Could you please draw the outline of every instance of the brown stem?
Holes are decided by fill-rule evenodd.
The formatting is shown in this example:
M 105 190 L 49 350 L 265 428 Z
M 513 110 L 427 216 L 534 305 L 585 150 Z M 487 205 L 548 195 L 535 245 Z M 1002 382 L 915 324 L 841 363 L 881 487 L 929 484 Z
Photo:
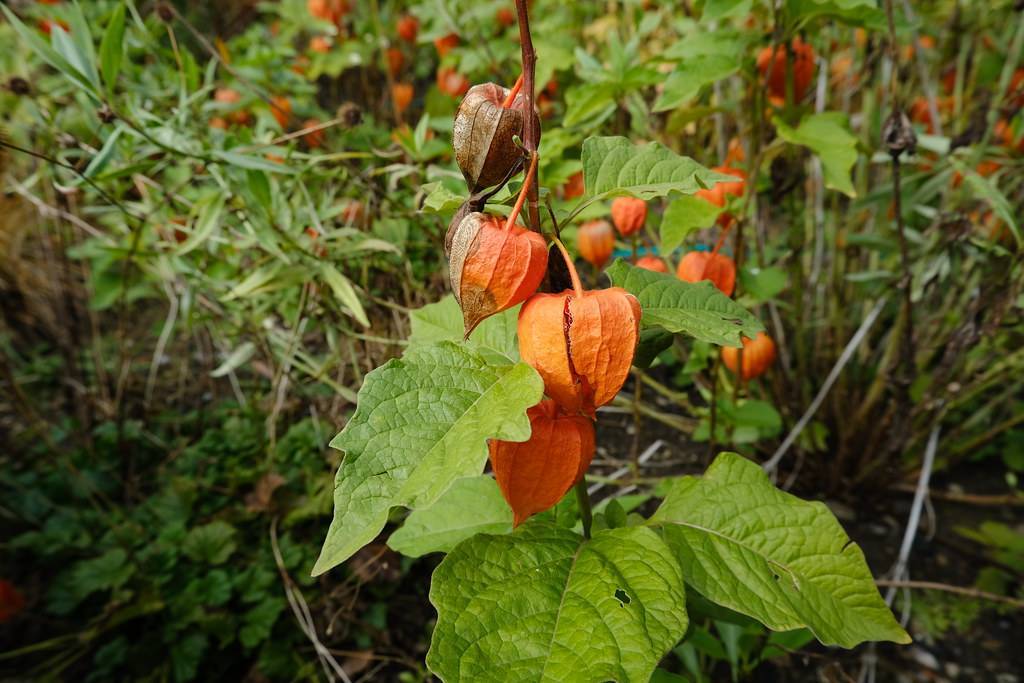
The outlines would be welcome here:
M 536 52 L 533 45 L 528 13 L 528 0 L 515 0 L 521 44 L 523 89 L 525 95 L 524 128 L 523 142 L 525 151 L 529 154 L 539 151 L 540 134 L 535 105 L 535 94 Z M 540 215 L 538 203 L 538 186 L 536 177 L 529 188 L 529 205 L 528 216 L 530 229 L 540 233 Z

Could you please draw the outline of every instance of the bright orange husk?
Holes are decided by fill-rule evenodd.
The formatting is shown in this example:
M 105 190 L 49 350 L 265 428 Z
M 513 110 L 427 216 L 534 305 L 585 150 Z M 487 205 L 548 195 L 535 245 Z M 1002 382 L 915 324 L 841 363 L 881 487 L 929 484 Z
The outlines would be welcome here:
M 766 78 L 769 100 L 778 107 L 785 103 L 786 89 L 786 46 L 778 45 L 773 53 L 771 46 L 764 47 L 758 55 L 757 66 L 762 76 Z M 795 102 L 801 101 L 813 78 L 814 72 L 814 49 L 798 37 L 793 40 L 791 47 L 791 58 L 793 78 L 793 97 Z
M 643 228 L 647 215 L 647 206 L 644 200 L 631 197 L 618 197 L 611 204 L 611 214 L 615 227 L 621 235 L 625 237 L 635 234 Z
M 764 332 L 759 332 L 754 339 L 743 338 L 742 370 L 741 377 L 746 380 L 760 376 L 772 365 L 776 356 L 776 347 L 772 339 Z M 722 347 L 721 356 L 724 363 L 732 372 L 737 373 L 739 365 L 739 349 L 730 347 Z
M 522 302 L 535 292 L 546 272 L 548 255 L 547 243 L 540 234 L 515 225 L 505 228 L 505 219 L 484 213 L 475 212 L 467 215 L 456 228 L 451 241 L 450 276 L 453 292 L 463 311 L 466 338 L 482 320 Z
M 489 445 L 490 461 L 500 490 L 514 513 L 514 526 L 518 525 L 534 514 L 545 511 L 555 505 L 583 475 L 591 462 L 595 451 L 594 423 L 586 417 L 562 414 L 553 400 L 546 400 L 528 410 L 532 431 L 530 439 L 525 442 L 490 441 Z
M 596 268 L 601 269 L 610 257 L 614 249 L 614 233 L 612 227 L 607 221 L 599 220 L 585 222 L 579 227 L 577 237 L 577 248 L 581 257 Z
M 391 89 L 393 101 L 396 113 L 401 114 L 407 109 L 413 98 L 414 93 L 412 84 L 406 83 L 394 83 Z
M 656 256 L 646 256 L 637 260 L 636 267 L 656 272 L 664 273 L 668 273 L 668 268 L 663 260 Z
M 745 192 L 746 184 L 746 175 L 743 171 L 727 166 L 718 166 L 711 169 L 716 172 L 736 177 L 741 180 L 718 182 L 710 188 L 699 190 L 695 195 L 719 207 L 725 207 L 728 196 L 742 197 Z
M 709 280 L 721 291 L 728 296 L 731 296 L 735 288 L 736 276 L 736 269 L 734 261 L 729 257 L 722 254 L 714 254 L 710 252 L 690 251 L 681 261 L 677 269 L 677 277 L 683 281 L 694 282 Z
M 571 414 L 582 412 L 593 417 L 597 408 L 610 402 L 622 387 L 629 373 L 639 336 L 640 305 L 636 298 L 624 289 L 615 287 L 595 291 L 567 290 L 559 294 L 536 294 L 525 303 L 519 314 L 518 331 L 521 358 L 536 369 L 544 381 L 546 394 L 557 402 L 562 409 Z
M 274 96 L 270 101 L 271 114 L 283 129 L 287 128 L 292 112 L 292 106 L 290 101 L 287 97 L 281 96 Z

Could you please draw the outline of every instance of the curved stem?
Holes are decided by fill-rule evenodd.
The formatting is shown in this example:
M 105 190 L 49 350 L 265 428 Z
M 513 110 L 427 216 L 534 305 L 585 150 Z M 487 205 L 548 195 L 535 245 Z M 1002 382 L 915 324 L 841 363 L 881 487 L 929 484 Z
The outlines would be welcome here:
M 582 298 L 584 291 L 578 274 L 573 261 L 566 249 L 564 245 L 558 237 L 554 237 L 553 240 L 563 257 L 570 275 L 573 288 L 575 293 L 578 298 Z
M 508 230 L 514 225 L 520 213 L 528 194 L 529 188 L 535 176 L 538 162 L 538 156 L 535 151 L 531 156 L 531 162 L 515 205 L 509 215 L 504 228 Z
M 524 75 L 521 73 L 513 87 L 504 101 L 502 105 L 503 110 L 511 107 L 521 88 L 524 80 Z
M 576 493 L 581 521 L 583 529 L 583 535 L 587 539 L 591 538 L 591 529 L 593 517 L 590 498 L 586 483 L 585 477 L 581 477 L 574 487 Z

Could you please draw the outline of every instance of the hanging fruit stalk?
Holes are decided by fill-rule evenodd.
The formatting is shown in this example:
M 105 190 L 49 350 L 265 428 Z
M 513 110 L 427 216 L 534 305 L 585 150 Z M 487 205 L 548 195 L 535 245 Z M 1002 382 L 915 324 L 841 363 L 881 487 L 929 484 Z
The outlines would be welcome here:
M 628 376 L 639 337 L 640 304 L 633 295 L 618 287 L 600 290 L 584 291 L 574 265 L 561 241 L 555 238 L 556 243 L 568 268 L 573 288 L 558 294 L 536 294 L 527 300 L 520 312 L 518 326 L 521 359 L 536 369 L 544 381 L 546 394 L 557 402 L 562 409 L 571 414 L 580 412 L 593 417 L 597 408 L 610 402 L 621 388 Z
M 507 220 L 490 214 L 474 211 L 464 216 L 451 234 L 449 265 L 452 290 L 463 311 L 465 335 L 467 339 L 477 325 L 486 318 L 522 302 L 535 292 L 546 272 L 548 257 L 548 246 L 541 235 L 516 225 L 530 184 L 536 173 L 538 157 L 534 154 L 516 203 Z
M 526 442 L 489 441 L 490 460 L 500 491 L 514 512 L 514 525 L 517 526 L 532 515 L 553 507 L 585 473 L 593 457 L 595 449 L 595 436 L 593 422 L 584 416 L 563 414 L 555 401 L 547 399 L 527 411 L 531 426 L 531 436 Z

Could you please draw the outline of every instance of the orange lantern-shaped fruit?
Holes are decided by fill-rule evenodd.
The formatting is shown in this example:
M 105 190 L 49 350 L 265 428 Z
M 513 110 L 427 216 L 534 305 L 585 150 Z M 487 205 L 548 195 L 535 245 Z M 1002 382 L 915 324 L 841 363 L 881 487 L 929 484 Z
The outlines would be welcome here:
M 406 83 L 395 83 L 392 87 L 392 97 L 396 113 L 401 114 L 407 109 L 413 98 L 414 92 L 412 84 Z
M 276 96 L 271 98 L 270 105 L 271 112 L 274 118 L 283 129 L 287 128 L 292 112 L 292 106 L 289 99 L 283 96 Z
M 454 33 L 450 33 L 445 36 L 435 39 L 434 44 L 439 57 L 443 58 L 455 47 L 459 45 L 460 40 L 458 35 Z
M 595 453 L 595 438 L 593 422 L 584 416 L 563 414 L 553 400 L 545 400 L 527 411 L 532 431 L 528 442 L 490 441 L 489 446 L 490 461 L 502 495 L 514 512 L 514 525 L 518 526 L 530 516 L 548 509 L 555 505 L 585 473 Z
M 786 93 L 786 48 L 780 44 L 773 51 L 769 45 L 762 49 L 757 60 L 757 67 L 766 81 L 770 101 L 777 106 L 781 106 L 785 101 Z M 815 53 L 812 47 L 797 36 L 790 46 L 793 81 L 793 93 L 794 101 L 802 100 L 813 78 Z
M 409 43 L 415 43 L 418 34 L 419 22 L 416 17 L 407 14 L 402 16 L 398 21 L 396 25 L 396 32 L 401 39 Z
M 528 299 L 521 309 L 518 322 L 518 333 L 521 359 L 536 369 L 544 381 L 545 391 L 564 411 L 571 414 L 582 413 L 593 416 L 597 408 L 610 402 L 621 388 L 629 374 L 638 341 L 641 310 L 638 300 L 626 290 L 616 287 L 600 290 L 584 291 L 572 262 L 561 243 L 556 240 L 569 269 L 574 288 L 558 294 L 536 294 Z
M 611 203 L 611 214 L 615 227 L 623 237 L 634 235 L 643 228 L 647 215 L 647 206 L 644 200 L 631 197 L 618 197 Z
M 614 249 L 614 233 L 612 227 L 606 220 L 594 220 L 582 224 L 579 228 L 577 236 L 577 248 L 581 257 L 596 268 L 601 269 L 610 257 Z
M 730 297 L 735 289 L 736 275 L 736 269 L 734 261 L 726 255 L 700 251 L 691 251 L 682 259 L 677 269 L 677 276 L 682 280 L 688 282 L 698 282 L 709 279 L 720 291 Z
M 438 89 L 442 92 L 453 97 L 458 97 L 467 93 L 470 87 L 469 80 L 462 74 L 451 67 L 442 67 L 437 70 L 436 80 Z
M 741 377 L 745 380 L 753 379 L 763 374 L 773 363 L 776 357 L 776 346 L 772 339 L 764 332 L 759 332 L 754 339 L 743 338 L 742 368 Z M 730 347 L 723 347 L 721 351 L 721 357 L 725 365 L 734 373 L 739 372 L 739 349 Z

